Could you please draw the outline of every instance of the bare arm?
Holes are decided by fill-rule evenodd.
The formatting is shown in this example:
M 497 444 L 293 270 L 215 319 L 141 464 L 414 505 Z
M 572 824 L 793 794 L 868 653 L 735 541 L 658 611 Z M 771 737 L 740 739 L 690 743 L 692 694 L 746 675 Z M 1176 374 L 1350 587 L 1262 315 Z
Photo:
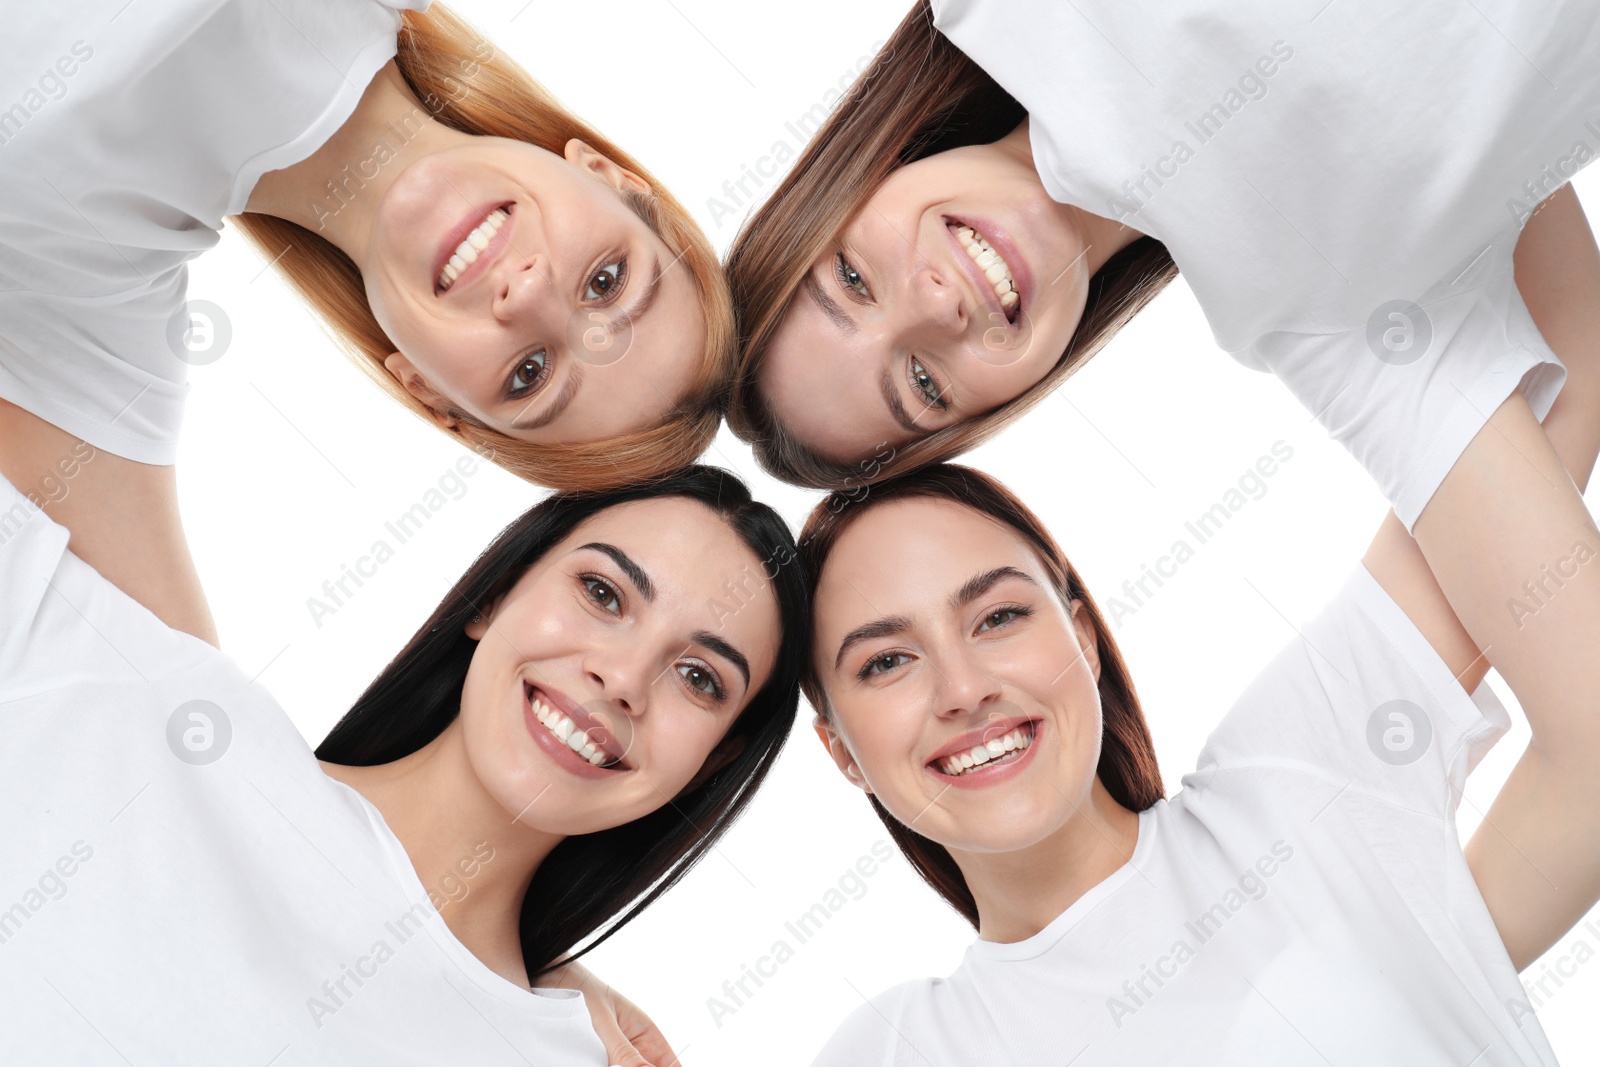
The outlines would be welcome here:
M 168 625 L 217 645 L 216 629 L 184 536 L 177 504 L 175 468 L 142 464 L 95 449 L 50 423 L 6 401 L 0 399 L 0 470 L 19 490 L 41 502 L 47 514 L 70 531 L 72 551 Z
M 1491 664 L 1507 679 L 1529 719 L 1533 739 L 1465 850 L 1470 868 L 1514 964 L 1521 970 L 1549 948 L 1600 898 L 1600 655 L 1600 565 L 1577 564 L 1577 544 L 1590 546 L 1589 559 L 1600 560 L 1600 537 L 1580 497 L 1600 453 L 1600 254 L 1570 184 L 1549 198 L 1524 229 L 1515 254 L 1516 282 L 1537 327 L 1568 368 L 1568 380 L 1541 428 L 1519 394 L 1508 400 L 1472 442 L 1415 525 L 1415 541 L 1391 512 L 1363 559 L 1368 569 L 1418 626 L 1469 692 L 1478 686 Z M 1522 585 L 1550 574 L 1546 567 L 1571 576 L 1558 587 L 1547 579 L 1536 606 Z M 1513 601 L 1536 611 L 1512 611 Z

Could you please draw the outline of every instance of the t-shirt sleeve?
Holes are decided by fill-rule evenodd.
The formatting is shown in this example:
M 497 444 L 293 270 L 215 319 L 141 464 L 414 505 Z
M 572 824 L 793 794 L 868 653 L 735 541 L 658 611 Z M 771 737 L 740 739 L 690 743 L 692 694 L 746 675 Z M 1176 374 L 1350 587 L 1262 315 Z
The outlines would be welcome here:
M 0 396 L 104 451 L 143 463 L 168 466 L 175 462 L 190 363 L 205 360 L 205 346 L 219 343 L 214 331 L 227 328 L 197 309 L 198 320 L 187 317 L 185 298 L 188 271 L 181 265 L 158 277 L 109 295 L 93 296 L 22 289 L 0 289 Z M 0 253 L 10 261 L 20 253 Z
M 1268 665 L 1242 693 L 1201 752 L 1196 773 L 1266 767 L 1301 770 L 1416 812 L 1444 815 L 1455 812 L 1467 774 L 1510 726 L 1509 714 L 1486 684 L 1468 695 L 1419 630 L 1363 566 L 1357 566 L 1338 595 Z
M 1543 421 L 1564 383 L 1567 369 L 1536 328 L 1516 285 L 1511 254 L 1521 228 L 1512 227 L 1482 252 L 1484 260 L 1453 272 L 1415 300 L 1395 300 L 1376 308 L 1365 329 L 1321 334 L 1276 331 L 1232 354 L 1247 365 L 1273 373 L 1368 472 L 1409 531 L 1463 451 L 1505 399 L 1520 388 L 1535 416 Z

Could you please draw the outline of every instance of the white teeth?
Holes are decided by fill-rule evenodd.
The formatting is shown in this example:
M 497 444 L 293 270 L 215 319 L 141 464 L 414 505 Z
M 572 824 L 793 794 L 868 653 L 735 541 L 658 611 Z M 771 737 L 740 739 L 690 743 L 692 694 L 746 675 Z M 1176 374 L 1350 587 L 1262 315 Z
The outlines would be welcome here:
M 1008 265 L 995 249 L 980 235 L 970 227 L 961 224 L 955 230 L 958 241 L 989 281 L 1002 307 L 1008 314 L 1020 304 L 1020 296 L 1017 291 L 1014 277 Z
M 1000 760 L 1013 753 L 1019 753 L 1030 747 L 1033 737 L 1032 724 L 1025 724 L 998 738 L 992 739 L 967 751 L 946 758 L 940 762 L 939 769 L 948 775 L 957 776 L 993 761 Z
M 437 278 L 437 285 L 442 290 L 447 289 L 471 265 L 508 218 L 508 214 L 504 209 L 496 208 L 458 245 Z
M 608 762 L 610 758 L 603 748 L 595 744 L 585 731 L 578 729 L 573 721 L 562 713 L 555 711 L 536 698 L 532 703 L 535 716 L 553 735 L 575 753 L 592 765 L 598 766 Z

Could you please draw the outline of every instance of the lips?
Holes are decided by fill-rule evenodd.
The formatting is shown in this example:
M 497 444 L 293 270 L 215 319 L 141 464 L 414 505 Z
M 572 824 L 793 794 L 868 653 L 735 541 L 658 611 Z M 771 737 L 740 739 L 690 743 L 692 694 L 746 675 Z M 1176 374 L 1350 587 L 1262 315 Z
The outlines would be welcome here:
M 944 221 L 960 267 L 973 283 L 981 302 L 1010 325 L 1016 326 L 1021 320 L 1024 309 L 1031 303 L 1031 275 L 1019 249 L 1002 228 L 988 220 L 946 217 Z
M 431 276 L 434 295 L 438 296 L 448 291 L 461 288 L 482 274 L 508 244 L 515 217 L 515 203 L 497 202 L 478 206 L 466 213 L 441 239 L 433 259 Z M 475 232 L 488 225 L 488 220 L 497 212 L 503 213 L 504 221 L 496 228 L 491 228 L 492 236 L 487 239 L 483 248 L 474 250 L 473 262 L 467 263 L 463 257 L 457 264 L 458 273 L 455 278 L 441 285 L 441 281 L 447 264 L 451 264 L 463 242 L 467 242 Z
M 524 691 L 529 717 L 528 726 L 538 742 L 572 769 L 581 770 L 589 776 L 633 769 L 625 757 L 625 747 L 613 733 L 594 719 L 583 707 L 559 691 L 525 682 Z
M 976 787 L 1009 778 L 1030 760 L 1043 725 L 1041 720 L 1020 715 L 992 720 L 983 726 L 960 735 L 936 751 L 925 764 L 927 770 L 949 784 Z

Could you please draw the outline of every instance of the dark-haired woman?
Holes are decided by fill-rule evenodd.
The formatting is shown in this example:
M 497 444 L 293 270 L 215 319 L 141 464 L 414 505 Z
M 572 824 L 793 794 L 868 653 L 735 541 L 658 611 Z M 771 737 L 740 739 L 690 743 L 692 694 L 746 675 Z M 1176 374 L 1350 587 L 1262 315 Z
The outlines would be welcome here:
M 743 809 L 775 758 L 797 707 L 798 642 L 808 617 L 792 539 L 782 520 L 727 473 L 699 466 L 637 487 L 548 498 L 498 536 L 313 754 L 280 708 L 212 646 L 167 626 L 68 550 L 69 532 L 0 481 L 0 787 L 8 828 L 0 864 L 9 910 L 0 913 L 0 1020 L 8 1056 L 20 1062 L 643 1064 L 620 1033 L 602 1043 L 578 992 L 530 988 L 581 950 L 610 936 L 686 872 Z M 729 582 L 748 592 L 735 612 L 720 602 Z M 670 1063 L 660 1042 L 639 1051 Z
M 949 977 L 908 981 L 874 997 L 845 1021 L 816 1061 L 819 1067 L 1240 1064 L 1316 1067 L 1354 1062 L 1553 1066 L 1556 1061 L 1517 976 L 1600 898 L 1600 739 L 1583 678 L 1560 672 L 1556 686 L 1517 691 L 1534 738 L 1464 852 L 1453 821 L 1465 778 L 1511 721 L 1483 680 L 1488 668 L 1404 528 L 1391 513 L 1340 594 L 1255 679 L 1214 732 L 1179 791 L 1167 798 L 1133 680 L 1091 595 L 1041 522 L 997 481 L 967 468 L 936 464 L 818 505 L 800 541 L 814 588 L 814 648 L 801 684 L 818 714 L 816 729 L 845 778 L 864 792 L 915 870 L 976 928 L 977 939 Z M 1584 482 L 1596 456 L 1598 404 L 1590 402 L 1563 431 L 1582 436 L 1573 473 Z M 1600 642 L 1600 620 L 1589 620 L 1569 641 Z

